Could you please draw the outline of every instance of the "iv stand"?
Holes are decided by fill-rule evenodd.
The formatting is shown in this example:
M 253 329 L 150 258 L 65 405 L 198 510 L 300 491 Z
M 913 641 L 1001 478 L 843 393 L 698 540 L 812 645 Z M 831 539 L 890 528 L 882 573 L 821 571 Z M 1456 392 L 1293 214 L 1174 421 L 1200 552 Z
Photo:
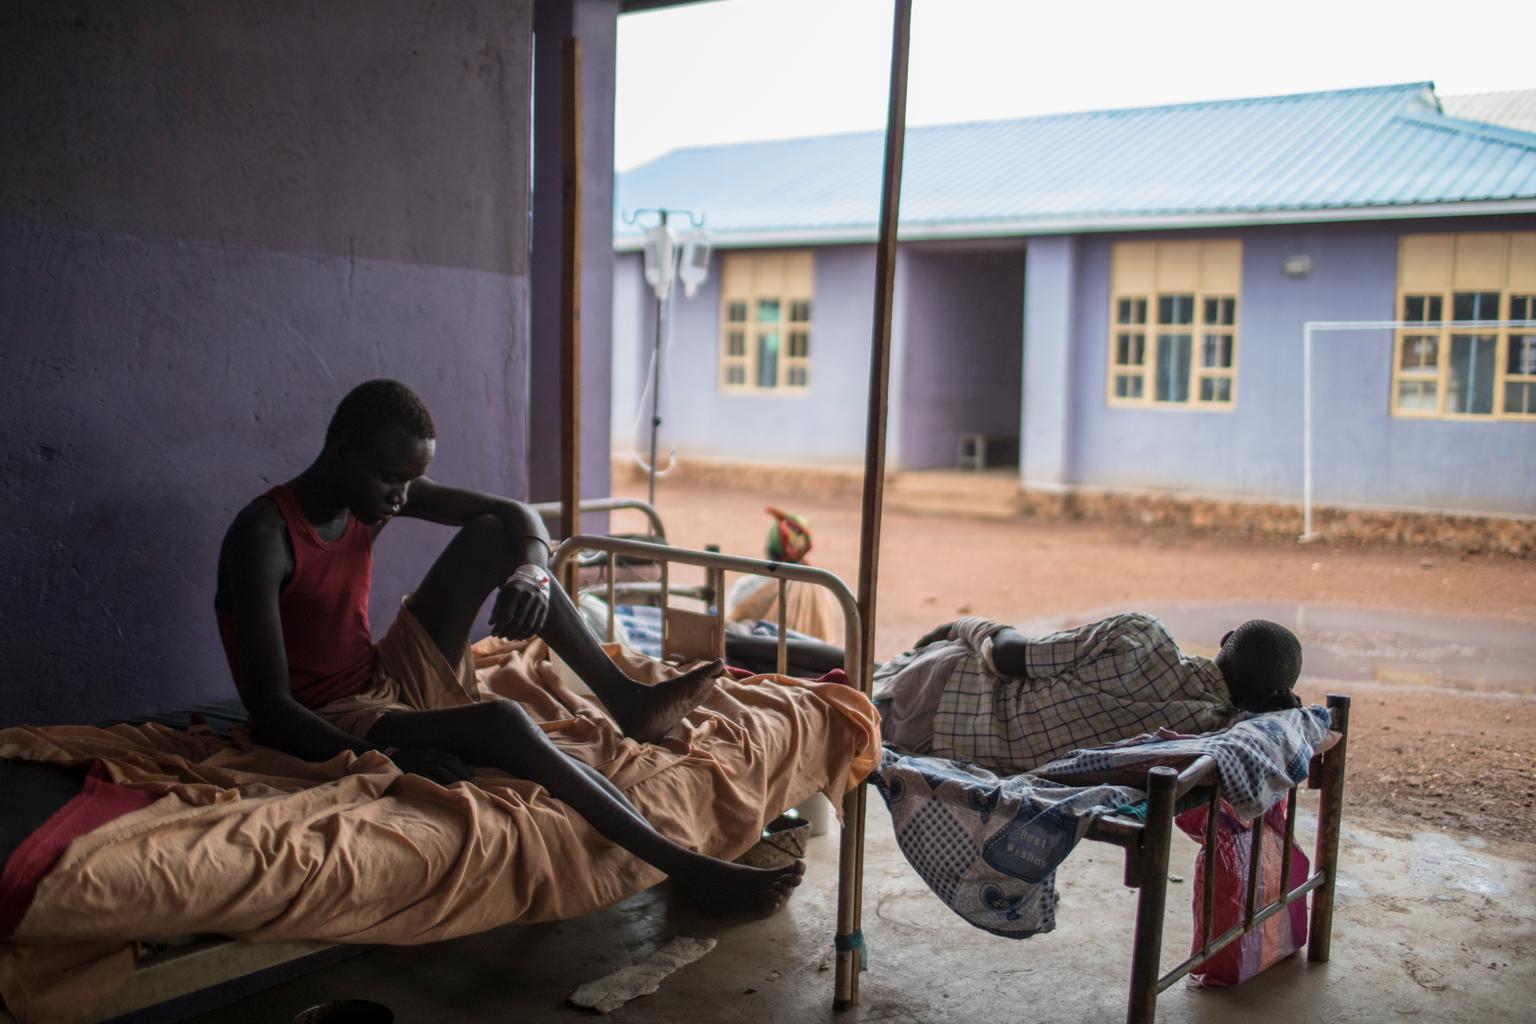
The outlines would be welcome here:
M 666 283 L 657 295 L 653 363 L 652 398 L 649 445 L 647 502 L 654 508 L 658 440 L 660 424 L 659 405 L 666 324 L 666 316 L 677 259 L 681 256 L 681 250 L 675 250 L 670 257 L 674 265 L 662 270 L 661 277 Z M 702 228 L 704 217 L 691 211 L 656 208 L 621 213 L 621 218 L 625 224 L 636 225 L 644 214 L 653 213 L 658 215 L 660 227 L 666 228 L 673 213 L 686 215 L 694 228 Z

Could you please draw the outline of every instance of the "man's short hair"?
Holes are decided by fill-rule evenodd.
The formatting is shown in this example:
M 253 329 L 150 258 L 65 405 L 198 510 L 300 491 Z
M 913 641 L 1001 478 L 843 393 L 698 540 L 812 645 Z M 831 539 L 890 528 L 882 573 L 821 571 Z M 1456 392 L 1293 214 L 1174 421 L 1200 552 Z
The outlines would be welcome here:
M 1298 638 L 1288 629 L 1274 622 L 1256 619 L 1245 622 L 1226 636 L 1216 659 L 1236 705 L 1247 710 L 1266 711 L 1301 706 L 1293 691 L 1302 667 L 1302 649 Z
M 354 439 L 378 437 L 391 426 L 398 426 L 416 438 L 435 441 L 435 426 L 428 410 L 418 395 L 404 384 L 392 379 L 376 379 L 356 386 L 341 400 L 327 428 L 326 437 L 327 444 L 339 435 Z

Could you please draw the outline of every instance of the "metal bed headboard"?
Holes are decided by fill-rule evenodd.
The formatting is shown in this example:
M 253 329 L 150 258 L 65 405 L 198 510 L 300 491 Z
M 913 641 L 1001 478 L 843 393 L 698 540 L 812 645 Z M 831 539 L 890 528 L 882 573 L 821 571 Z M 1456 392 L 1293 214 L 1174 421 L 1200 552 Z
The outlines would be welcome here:
M 662 576 L 659 589 L 665 637 L 668 603 L 668 566 L 673 563 L 705 568 L 715 595 L 715 615 L 720 621 L 719 637 L 720 655 L 724 655 L 724 574 L 730 572 L 778 579 L 779 592 L 777 671 L 783 674 L 787 666 L 786 616 L 786 589 L 791 581 L 823 586 L 831 592 L 843 611 L 845 627 L 845 670 L 850 685 L 870 699 L 872 682 L 862 674 L 862 633 L 857 602 L 845 583 L 836 574 L 817 568 L 611 537 L 578 534 L 563 541 L 555 550 L 550 567 L 557 578 L 582 550 L 606 553 L 607 570 L 605 576 L 609 610 L 608 627 L 612 639 L 616 563 L 619 556 L 653 560 L 660 566 Z M 866 797 L 865 783 L 861 782 L 844 796 L 844 820 L 840 838 L 834 1006 L 840 1009 L 857 1004 L 859 973 L 862 963 L 862 879 Z M 641 507 L 655 511 L 640 501 L 622 507 Z M 660 529 L 659 517 L 652 520 Z
M 626 510 L 640 511 L 648 520 L 653 537 L 664 540 L 665 532 L 661 518 L 654 506 L 640 499 L 628 498 L 599 498 L 582 500 L 578 506 L 579 512 L 604 512 Z M 542 517 L 547 518 L 559 517 L 564 504 L 559 501 L 545 502 L 533 503 L 529 506 Z

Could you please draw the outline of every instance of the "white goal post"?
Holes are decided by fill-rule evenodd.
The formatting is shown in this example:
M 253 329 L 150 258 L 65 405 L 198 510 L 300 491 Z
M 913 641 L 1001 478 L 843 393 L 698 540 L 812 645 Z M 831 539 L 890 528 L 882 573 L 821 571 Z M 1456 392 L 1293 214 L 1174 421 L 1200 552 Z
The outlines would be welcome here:
M 1319 539 L 1313 528 L 1313 456 L 1312 367 L 1314 334 L 1329 332 L 1395 331 L 1408 329 L 1425 331 L 1460 330 L 1483 332 L 1502 329 L 1536 329 L 1536 320 L 1421 321 L 1379 320 L 1361 321 L 1308 321 L 1303 324 L 1303 438 L 1304 450 L 1303 511 L 1303 531 L 1297 541 L 1304 543 Z M 1398 358 L 1394 347 L 1393 359 Z

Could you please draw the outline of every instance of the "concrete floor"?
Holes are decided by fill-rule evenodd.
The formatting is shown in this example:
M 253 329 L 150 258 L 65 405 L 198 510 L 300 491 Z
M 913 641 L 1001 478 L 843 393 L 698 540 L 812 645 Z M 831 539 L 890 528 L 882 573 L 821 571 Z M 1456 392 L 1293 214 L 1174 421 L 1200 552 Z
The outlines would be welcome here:
M 508 928 L 426 947 L 376 949 L 195 1018 L 209 1024 L 285 1024 L 303 1008 L 338 998 L 370 998 L 390 1006 L 398 1022 L 578 1021 L 596 1016 L 564 1002 L 575 986 L 642 958 L 673 936 L 715 937 L 719 944 L 710 954 L 666 979 L 659 993 L 633 1001 L 608 1016 L 621 1024 L 747 1024 L 751 1022 L 1074 1022 L 1123 1020 L 1135 895 L 1121 885 L 1118 851 L 1099 844 L 1081 844 L 1060 872 L 1062 900 L 1056 932 L 1024 941 L 998 939 L 965 925 L 929 893 L 896 849 L 883 803 L 871 793 L 864 928 L 871 958 L 858 1009 L 833 1015 L 831 943 L 836 894 L 836 834 L 811 840 L 809 877 L 784 912 L 768 921 L 725 925 L 674 907 L 662 887 L 575 922 Z M 1488 1024 L 1536 1020 L 1536 861 L 1529 846 L 1492 848 L 1475 837 L 1379 833 L 1356 824 L 1347 830 L 1331 963 L 1313 966 L 1301 954 L 1235 990 L 1195 990 L 1178 983 L 1159 1001 L 1159 1021 L 1371 1022 L 1410 1019 Z M 1186 880 L 1171 886 L 1164 949 L 1164 968 L 1180 960 L 1188 947 L 1195 844 L 1177 835 L 1172 868 Z M 1313 818 L 1297 822 L 1303 847 L 1310 850 Z

